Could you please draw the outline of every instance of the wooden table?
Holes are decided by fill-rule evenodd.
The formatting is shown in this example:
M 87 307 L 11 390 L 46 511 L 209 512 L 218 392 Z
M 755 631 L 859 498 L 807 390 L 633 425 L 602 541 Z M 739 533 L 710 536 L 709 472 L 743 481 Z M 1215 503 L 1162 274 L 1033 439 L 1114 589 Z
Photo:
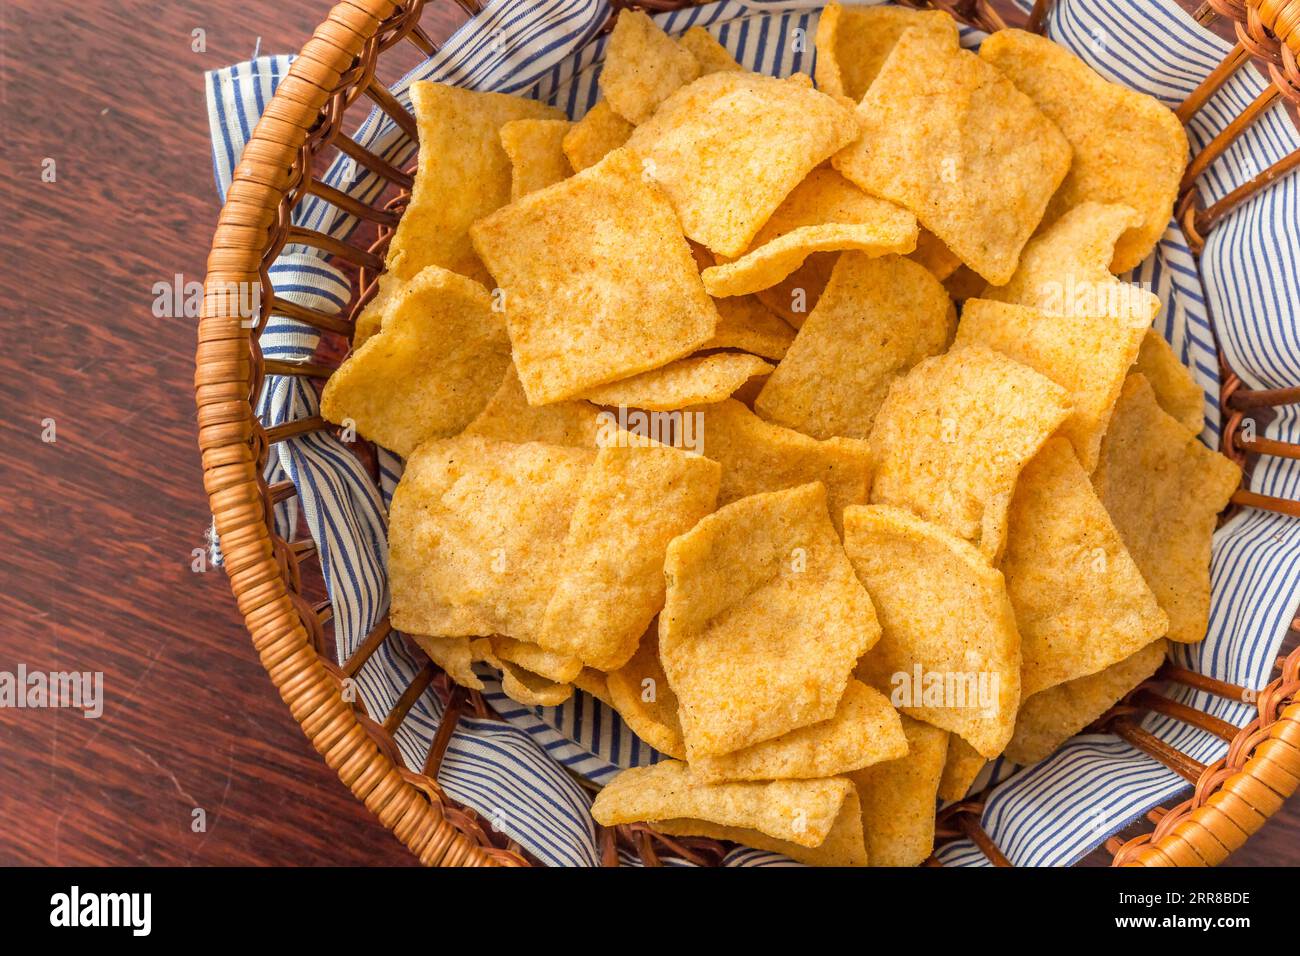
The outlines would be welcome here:
M 201 4 L 161 4 L 130 0 L 11 0 L 0 6 L 2 156 L 4 348 L 0 349 L 0 575 L 5 627 L 0 628 L 0 669 L 103 671 L 105 711 L 96 721 L 70 711 L 0 709 L 0 864 L 410 864 L 413 858 L 358 804 L 309 746 L 254 656 L 221 570 L 191 571 L 192 549 L 203 547 L 209 514 L 200 479 L 192 391 L 194 319 L 153 317 L 154 283 L 201 279 L 216 213 L 203 94 L 203 71 L 247 58 L 255 51 L 295 52 L 327 11 L 327 1 L 225 0 Z M 1300 863 L 1300 814 L 1295 802 L 1233 859 L 1241 863 Z M 424 17 L 438 40 L 460 19 L 454 4 L 439 2 Z M 56 442 L 42 442 L 43 420 L 54 421 Z M 203 809 L 207 828 L 195 833 L 194 810 Z M 192 50 L 195 29 L 204 31 L 205 51 Z M 52 159 L 55 181 L 43 180 Z

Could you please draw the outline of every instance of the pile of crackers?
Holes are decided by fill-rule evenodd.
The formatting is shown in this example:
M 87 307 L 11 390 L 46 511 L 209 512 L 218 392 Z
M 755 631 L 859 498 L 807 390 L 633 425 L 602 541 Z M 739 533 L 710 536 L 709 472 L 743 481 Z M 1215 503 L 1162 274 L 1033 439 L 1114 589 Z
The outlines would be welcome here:
M 482 689 L 476 665 L 497 668 L 504 693 L 529 706 L 558 706 L 578 688 L 606 702 L 666 760 L 622 773 L 594 799 L 596 821 L 725 839 L 822 865 L 917 865 L 932 853 L 936 800 L 963 797 L 986 760 L 1040 761 L 1158 668 L 1169 642 L 1201 641 L 1208 623 L 1210 536 L 1240 477 L 1237 467 L 1199 442 L 1204 395 L 1152 325 L 1160 300 L 1118 276 L 1149 256 L 1168 223 L 1188 153 L 1182 125 L 1157 101 L 1106 81 L 1068 51 L 1039 36 L 1005 29 L 969 53 L 947 13 L 830 5 L 819 20 L 816 75 L 777 79 L 743 70 L 705 30 L 670 38 L 639 11 L 618 15 L 599 82 L 602 99 L 577 123 L 538 101 L 423 82 L 410 90 L 420 134 L 418 173 L 374 297 L 359 318 L 352 352 L 322 393 L 322 414 L 406 458 L 388 524 L 391 619 L 459 684 Z

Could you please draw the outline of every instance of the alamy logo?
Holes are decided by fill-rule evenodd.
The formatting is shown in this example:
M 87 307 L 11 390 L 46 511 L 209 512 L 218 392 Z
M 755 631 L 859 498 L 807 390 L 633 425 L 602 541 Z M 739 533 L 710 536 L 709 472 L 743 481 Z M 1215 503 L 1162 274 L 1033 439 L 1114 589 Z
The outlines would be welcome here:
M 68 893 L 56 893 L 51 898 L 50 924 L 54 927 L 129 927 L 134 936 L 148 936 L 151 931 L 151 893 L 82 893 L 77 885 L 73 885 Z
M 995 716 L 998 710 L 999 674 L 986 671 L 925 671 L 918 662 L 911 672 L 903 671 L 895 672 L 891 677 L 891 703 L 895 708 L 914 707 L 979 710 L 983 716 Z
M 103 672 L 54 672 L 28 671 L 26 664 L 19 664 L 16 672 L 0 671 L 0 708 L 25 709 L 64 708 L 81 709 L 85 718 L 94 719 L 100 717 L 103 711 Z
M 618 447 L 627 442 L 627 434 L 701 455 L 704 453 L 703 414 L 699 412 L 673 411 L 645 411 L 619 406 L 617 414 L 604 409 L 597 415 L 596 438 L 598 447 Z

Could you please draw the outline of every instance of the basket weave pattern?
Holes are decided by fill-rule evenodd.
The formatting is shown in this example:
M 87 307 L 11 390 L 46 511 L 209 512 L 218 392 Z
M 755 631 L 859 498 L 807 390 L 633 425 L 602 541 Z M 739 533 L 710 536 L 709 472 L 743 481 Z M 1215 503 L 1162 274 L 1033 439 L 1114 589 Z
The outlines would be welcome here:
M 277 297 L 268 270 L 287 244 L 308 244 L 357 269 L 351 317 L 373 297 L 385 250 L 408 197 L 413 178 L 343 134 L 345 115 L 361 99 L 382 110 L 414 141 L 416 124 L 374 73 L 381 54 L 404 42 L 431 56 L 438 49 L 419 24 L 426 0 L 345 0 L 335 6 L 299 54 L 253 132 L 236 169 L 210 250 L 194 382 L 204 477 L 233 592 L 263 666 L 311 742 L 351 791 L 426 865 L 528 865 L 521 848 L 483 826 L 475 813 L 450 801 L 435 779 L 460 714 L 492 715 L 479 695 L 451 685 L 448 706 L 425 763 L 417 772 L 405 766 L 392 736 L 416 701 L 442 674 L 428 661 L 381 725 L 344 689 L 378 647 L 395 635 L 384 618 L 341 666 L 333 660 L 329 603 L 314 604 L 305 596 L 303 582 L 317 556 L 311 541 L 286 542 L 274 532 L 273 507 L 296 494 L 292 482 L 267 483 L 262 474 L 272 444 L 330 425 L 318 416 L 265 429 L 252 411 L 266 374 L 327 378 L 334 368 L 325 361 L 287 362 L 262 358 L 258 340 L 271 314 L 295 318 L 327 333 L 351 337 L 352 322 Z M 1116 865 L 1214 865 L 1243 843 L 1300 785 L 1300 654 L 1299 648 L 1277 662 L 1279 674 L 1258 694 L 1168 665 L 1093 726 L 1116 734 L 1194 784 L 1190 799 L 1146 815 L 1154 830 L 1105 844 Z M 1300 164 L 1298 150 L 1207 208 L 1199 206 L 1194 181 L 1262 111 L 1282 97 L 1300 106 L 1300 0 L 1207 0 L 1203 13 L 1232 18 L 1238 42 L 1221 64 L 1177 111 L 1186 122 L 1240 66 L 1252 58 L 1264 65 L 1273 84 L 1192 161 L 1176 213 L 1195 252 L 1222 217 Z M 1221 395 L 1224 453 L 1245 465 L 1255 454 L 1300 457 L 1300 447 L 1257 437 L 1240 425 L 1250 412 L 1300 401 L 1300 387 L 1252 392 L 1225 365 Z M 603 860 L 617 866 L 620 843 L 653 866 L 662 854 L 716 864 L 721 850 L 711 840 L 671 840 L 639 825 L 602 832 Z M 1146 712 L 1166 714 L 1215 734 L 1231 744 L 1225 758 L 1207 766 L 1192 760 L 1139 727 Z M 365 247 L 293 225 L 291 215 L 298 203 L 313 194 L 369 225 L 372 239 Z M 1159 683 L 1172 681 L 1236 700 L 1255 700 L 1258 715 L 1239 729 L 1166 698 Z M 337 151 L 392 185 L 371 207 L 317 180 L 315 172 Z M 945 809 L 937 823 L 936 840 L 968 836 L 995 865 L 1009 864 L 979 825 L 982 801 L 974 798 Z M 936 0 L 928 4 L 987 31 L 1005 26 L 987 0 Z M 243 319 L 227 291 L 234 283 L 260 285 L 262 303 L 255 325 Z M 1300 517 L 1300 503 L 1237 490 L 1232 507 L 1256 507 Z M 686 6 L 691 0 L 643 0 L 635 5 L 652 11 Z M 1051 2 L 1038 0 L 1028 27 L 1040 30 Z M 477 0 L 455 0 L 468 16 L 479 12 Z

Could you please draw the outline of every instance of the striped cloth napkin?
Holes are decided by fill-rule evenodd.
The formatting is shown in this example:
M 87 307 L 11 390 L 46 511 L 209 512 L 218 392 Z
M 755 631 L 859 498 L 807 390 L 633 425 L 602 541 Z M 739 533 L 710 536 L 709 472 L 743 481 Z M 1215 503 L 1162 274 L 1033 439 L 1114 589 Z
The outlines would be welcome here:
M 1217 341 L 1248 388 L 1277 388 L 1300 381 L 1300 254 L 1293 226 L 1300 221 L 1300 177 L 1290 176 L 1237 210 L 1211 233 L 1198 263 L 1177 225 L 1171 223 L 1155 254 L 1129 277 L 1158 293 L 1164 305 L 1156 324 L 1205 389 L 1205 443 L 1216 447 L 1219 438 Z M 588 792 L 573 775 L 600 785 L 622 769 L 659 759 L 606 705 L 580 692 L 558 708 L 526 708 L 506 698 L 485 670 L 486 697 L 505 721 L 461 718 L 438 775 L 443 789 L 550 865 L 596 865 L 599 857 Z M 983 828 L 1015 865 L 1070 865 L 1152 807 L 1190 789 L 1180 777 L 1112 734 L 1078 736 L 1040 764 L 1019 768 L 997 760 L 986 767 L 974 788 L 995 784 L 983 814 Z M 299 495 L 276 507 L 279 532 L 290 539 L 301 518 L 317 544 L 333 608 L 338 658 L 347 658 L 386 610 L 386 508 L 401 473 L 401 460 L 379 449 L 379 484 L 333 435 L 317 431 L 279 443 L 272 449 L 268 480 L 293 480 Z M 435 54 L 391 89 L 407 109 L 411 82 L 429 79 L 486 91 L 510 92 L 557 104 L 576 120 L 594 104 L 605 44 L 606 0 L 494 0 Z M 1247 688 L 1263 688 L 1292 616 L 1300 580 L 1300 519 L 1248 509 L 1222 527 L 1214 537 L 1212 610 L 1207 640 L 1173 651 L 1179 665 Z M 1230 49 L 1169 0 L 1059 0 L 1047 32 L 1108 78 L 1177 105 Z M 745 66 L 776 77 L 813 70 L 812 42 L 822 4 L 787 0 L 727 0 L 655 17 L 674 36 L 697 24 L 706 28 Z M 264 56 L 207 74 L 206 89 L 217 191 L 224 196 L 244 144 L 293 57 Z M 1300 138 L 1280 104 L 1272 106 L 1201 178 L 1204 197 L 1211 203 L 1299 146 Z M 313 248 L 289 247 L 269 271 L 278 295 L 332 314 L 346 309 L 350 286 L 344 274 Z M 403 639 L 388 640 L 356 677 L 367 712 L 381 722 L 418 671 L 424 658 Z M 1193 119 L 1188 133 L 1199 150 L 1267 86 L 1266 77 L 1250 65 L 1236 74 Z M 313 388 L 295 377 L 268 376 L 256 410 L 266 426 L 315 415 L 319 409 Z M 408 767 L 421 767 L 442 715 L 440 700 L 426 691 L 395 736 Z M 1144 727 L 1198 761 L 1213 762 L 1227 751 L 1223 740 L 1164 716 L 1149 715 Z M 383 114 L 375 110 L 356 133 L 356 140 L 401 168 L 412 160 L 417 147 Z M 319 334 L 297 321 L 274 316 L 261 339 L 264 356 L 308 360 Z M 1250 475 L 1250 489 L 1262 494 L 1300 499 L 1300 461 L 1264 457 Z M 342 238 L 357 225 L 355 218 L 312 196 L 295 210 L 295 223 Z M 1181 687 L 1178 699 L 1239 727 L 1250 721 L 1253 706 Z M 382 180 L 338 161 L 325 181 L 366 202 L 383 190 Z M 1269 439 L 1300 441 L 1300 410 L 1286 406 L 1261 432 Z M 974 844 L 962 839 L 940 851 L 946 865 L 989 865 Z M 794 865 L 772 853 L 740 849 L 727 856 L 726 866 Z M 984 34 L 964 28 L 963 45 L 977 48 Z

